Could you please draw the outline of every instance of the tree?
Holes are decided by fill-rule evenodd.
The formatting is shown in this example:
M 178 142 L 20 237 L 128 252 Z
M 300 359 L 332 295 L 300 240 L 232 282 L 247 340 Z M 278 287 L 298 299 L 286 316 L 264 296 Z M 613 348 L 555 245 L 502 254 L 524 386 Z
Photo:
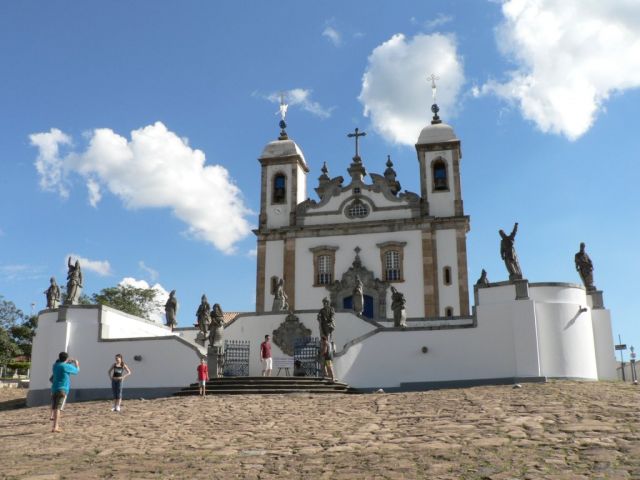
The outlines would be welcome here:
M 153 289 L 146 289 L 123 285 L 119 285 L 116 287 L 112 287 L 103 289 L 97 294 L 93 294 L 92 298 L 95 303 L 106 305 L 127 313 L 144 318 L 149 319 L 152 313 L 160 308 L 161 304 L 156 299 L 157 291 Z
M 15 325 L 9 329 L 13 342 L 24 355 L 30 358 L 31 357 L 33 337 L 34 337 L 38 322 L 38 315 L 31 315 L 24 322 L 19 325 Z
M 19 309 L 18 309 L 14 303 L 10 301 L 4 300 L 4 296 L 0 295 L 0 327 L 8 331 L 12 327 L 20 323 L 24 320 L 24 313 Z
M 9 334 L 8 331 L 1 327 L 0 328 L 0 365 L 5 365 L 15 357 L 22 353 L 18 346 L 14 343 Z

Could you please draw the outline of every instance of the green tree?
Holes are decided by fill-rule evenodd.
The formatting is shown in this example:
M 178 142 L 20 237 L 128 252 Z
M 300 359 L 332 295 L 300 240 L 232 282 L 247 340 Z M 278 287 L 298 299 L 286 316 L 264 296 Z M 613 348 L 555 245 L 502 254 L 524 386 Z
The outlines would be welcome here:
M 0 365 L 5 365 L 11 360 L 22 353 L 18 346 L 14 343 L 7 330 L 1 327 L 0 328 Z
M 31 315 L 24 322 L 19 325 L 15 325 L 9 329 L 13 342 L 25 356 L 31 358 L 33 338 L 34 337 L 38 322 L 38 315 Z
M 95 303 L 106 305 L 127 313 L 144 318 L 149 319 L 152 313 L 161 307 L 160 303 L 156 299 L 157 291 L 153 289 L 145 289 L 122 285 L 103 289 L 97 294 L 93 294 L 92 298 Z
M 23 312 L 19 309 L 16 306 L 13 302 L 4 299 L 4 297 L 0 294 L 0 327 L 8 331 L 12 327 L 22 322 L 25 317 Z

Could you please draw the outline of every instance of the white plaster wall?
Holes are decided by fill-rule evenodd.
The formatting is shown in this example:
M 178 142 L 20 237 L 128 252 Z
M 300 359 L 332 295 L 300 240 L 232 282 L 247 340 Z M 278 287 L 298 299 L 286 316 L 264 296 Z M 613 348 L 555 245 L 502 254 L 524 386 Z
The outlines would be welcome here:
M 124 339 L 112 341 L 99 341 L 99 307 L 88 308 L 68 309 L 67 322 L 56 322 L 57 314 L 45 314 L 40 317 L 34 345 L 34 355 L 32 359 L 32 381 L 29 388 L 36 390 L 50 388 L 49 378 L 52 365 L 60 351 L 67 351 L 71 357 L 76 358 L 80 361 L 80 373 L 72 378 L 72 388 L 110 388 L 110 381 L 107 372 L 113 362 L 116 353 L 121 353 L 134 373 L 126 380 L 125 387 L 151 388 L 164 387 L 185 387 L 196 380 L 196 368 L 200 358 L 197 353 L 175 335 L 141 339 Z M 125 313 L 118 318 L 117 311 L 112 311 L 110 322 L 128 324 L 137 321 Z M 65 331 L 70 332 L 68 343 L 65 347 Z M 136 355 L 141 355 L 142 359 L 139 363 L 132 358 Z
M 425 183 L 427 187 L 427 199 L 429 203 L 429 213 L 434 216 L 439 217 L 455 216 L 455 185 L 451 150 L 445 150 L 446 151 L 425 152 L 425 167 L 426 176 Z M 448 191 L 432 191 L 433 183 L 431 165 L 432 161 L 440 156 L 447 163 L 447 174 L 449 189 Z
M 505 303 L 514 301 L 516 296 L 514 284 L 505 284 L 507 285 L 493 286 L 489 288 L 482 288 L 478 289 L 479 298 L 478 303 L 480 305 L 484 305 L 496 303 Z
M 577 286 L 553 286 L 543 287 L 529 286 L 530 297 L 535 300 L 536 315 L 538 322 L 539 348 L 540 354 L 542 375 L 550 377 L 598 379 L 591 310 L 579 313 L 580 308 L 585 307 L 587 303 L 584 289 Z
M 392 284 L 404 294 L 407 301 L 407 317 L 424 317 L 422 261 L 417 259 L 422 259 L 421 231 L 409 231 L 339 236 L 328 236 L 296 239 L 296 308 L 302 310 L 321 308 L 323 298 L 330 294 L 325 287 L 313 287 L 314 279 L 313 253 L 309 249 L 318 246 L 335 246 L 339 247 L 335 254 L 336 261 L 335 268 L 335 279 L 339 280 L 352 264 L 355 257 L 355 247 L 359 246 L 361 250 L 359 254 L 364 267 L 374 272 L 376 278 L 382 278 L 382 268 L 380 256 L 380 249 L 375 245 L 389 241 L 407 242 L 404 248 L 404 282 Z M 390 315 L 390 296 L 389 289 L 387 301 L 388 311 L 386 315 Z
M 291 211 L 290 205 L 291 201 L 292 187 L 292 165 L 270 165 L 266 167 L 267 171 L 267 191 L 266 202 L 267 224 L 267 228 L 277 228 L 289 225 L 289 215 Z M 286 199 L 284 204 L 271 204 L 272 196 L 274 176 L 279 173 L 286 175 Z
M 135 316 L 124 313 L 103 305 L 102 314 L 102 330 L 101 334 L 103 339 L 111 339 L 135 337 L 160 336 L 168 336 L 172 335 L 171 329 L 163 325 L 153 322 L 149 322 Z M 123 321 L 123 317 L 129 319 L 129 321 Z
M 286 314 L 262 314 L 264 315 L 242 316 L 225 328 L 224 335 L 224 340 L 249 340 L 251 349 L 250 364 L 250 376 L 260 376 L 262 370 L 259 347 L 267 333 L 273 337 L 273 332 L 285 320 Z M 352 314 L 345 312 L 337 312 L 335 318 L 336 328 L 334 332 L 334 341 L 337 351 L 341 351 L 346 343 L 375 329 L 376 327 Z M 307 312 L 301 313 L 297 312 L 296 314 L 304 325 L 311 330 L 313 337 L 319 337 L 319 328 L 316 312 Z M 287 357 L 272 341 L 272 357 Z M 273 374 L 277 373 L 277 369 Z
M 301 203 L 303 201 L 307 199 L 307 173 L 298 165 L 296 166 L 297 182 L 297 203 Z
M 457 249 L 456 234 L 455 230 L 449 229 L 445 230 L 436 230 L 435 234 L 436 238 L 438 278 L 439 314 L 441 316 L 445 316 L 446 307 L 452 307 L 455 315 L 460 315 L 460 304 L 458 282 L 458 268 Z M 447 266 L 451 268 L 451 285 L 445 285 L 444 280 L 444 267 Z
M 512 377 L 516 376 L 516 362 L 513 341 L 513 333 L 509 323 L 497 319 L 480 323 L 477 328 L 448 330 L 390 331 L 376 333 L 348 349 L 344 355 L 335 359 L 336 373 L 339 379 L 359 388 L 380 388 L 397 387 L 406 382 L 425 382 Z M 425 355 L 421 350 L 424 345 L 429 349 Z
M 598 376 L 598 380 L 613 380 L 617 379 L 616 367 L 617 367 L 615 356 L 614 343 L 611 325 L 611 318 L 610 311 L 606 309 L 596 309 L 591 311 L 596 360 Z
M 412 214 L 409 207 L 401 208 L 392 210 L 376 211 L 372 211 L 370 203 L 363 201 L 371 208 L 369 215 L 363 218 L 356 218 L 352 219 L 347 217 L 344 213 L 330 215 L 330 214 L 314 216 L 308 216 L 304 217 L 304 225 L 324 225 L 346 223 L 357 223 L 376 222 L 394 219 L 403 219 L 412 218 Z M 309 210 L 315 213 L 316 210 Z
M 264 311 L 271 311 L 273 304 L 273 296 L 271 293 L 271 277 L 276 276 L 283 279 L 284 259 L 284 240 L 273 240 L 266 242 L 266 251 L 264 293 Z M 285 284 L 285 291 L 287 290 L 287 286 Z

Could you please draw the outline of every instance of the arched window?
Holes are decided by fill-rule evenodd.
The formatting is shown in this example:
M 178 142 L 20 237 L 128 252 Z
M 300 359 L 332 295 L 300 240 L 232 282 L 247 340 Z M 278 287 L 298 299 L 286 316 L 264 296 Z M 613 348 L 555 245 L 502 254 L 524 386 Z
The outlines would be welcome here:
M 401 279 L 400 258 L 400 253 L 396 250 L 388 250 L 385 254 L 385 281 L 396 281 Z
M 432 165 L 433 181 L 433 189 L 436 191 L 445 191 L 449 189 L 446 163 L 443 160 L 439 159 L 434 161 Z
M 445 316 L 448 317 L 452 317 L 453 315 L 453 308 L 451 307 L 446 307 L 445 310 Z
M 365 218 L 369 213 L 369 209 L 367 205 L 360 200 L 356 199 L 347 207 L 346 212 L 347 217 L 352 219 L 357 218 Z
M 272 202 L 274 204 L 281 204 L 286 202 L 286 176 L 280 173 L 275 175 L 273 179 Z
M 446 265 L 443 269 L 443 279 L 444 285 L 451 285 L 452 283 L 451 271 L 451 267 L 447 266 Z

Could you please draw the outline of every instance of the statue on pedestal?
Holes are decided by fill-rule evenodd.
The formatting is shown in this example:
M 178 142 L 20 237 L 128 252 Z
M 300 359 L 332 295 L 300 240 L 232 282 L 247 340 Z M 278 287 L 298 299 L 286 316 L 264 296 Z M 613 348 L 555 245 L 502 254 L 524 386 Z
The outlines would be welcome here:
M 209 347 L 217 346 L 222 347 L 223 343 L 224 320 L 223 313 L 219 304 L 215 303 L 210 313 L 209 334 Z
M 584 285 L 588 291 L 595 291 L 596 289 L 593 278 L 593 264 L 589 256 L 585 250 L 585 242 L 580 243 L 580 248 L 579 252 L 575 254 L 575 263 L 576 269 L 579 273 Z
M 288 298 L 285 292 L 284 287 L 284 279 L 280 278 L 277 283 L 274 293 L 274 298 L 272 308 L 272 312 L 283 311 L 287 311 L 289 308 L 288 302 Z
M 516 233 L 517 233 L 518 223 L 516 222 L 510 235 L 507 236 L 503 230 L 498 231 L 501 237 L 500 251 L 501 257 L 504 261 L 509 275 L 509 280 L 520 280 L 523 278 L 514 245 Z
M 82 287 L 82 274 L 79 260 L 76 260 L 75 264 L 71 264 L 71 256 L 68 260 L 67 289 L 66 294 L 65 305 L 74 305 L 78 303 Z
M 476 283 L 477 286 L 486 286 L 490 283 L 488 279 L 486 270 L 482 268 L 481 275 L 479 278 Z
M 358 274 L 355 278 L 355 284 L 354 288 L 352 292 L 352 307 L 357 316 L 361 316 L 364 309 L 364 305 L 363 284 Z
M 319 324 L 320 336 L 326 336 L 331 342 L 332 338 L 332 334 L 335 329 L 335 310 L 331 305 L 329 299 L 325 297 L 322 301 L 323 305 L 322 309 L 318 312 L 317 317 Z
M 60 289 L 56 282 L 55 277 L 50 277 L 50 285 L 48 289 L 44 292 L 46 296 L 47 302 L 47 309 L 55 309 L 59 307 L 60 301 Z
M 199 329 L 203 340 L 206 339 L 208 330 L 210 310 L 211 309 L 207 299 L 206 295 L 203 294 L 201 298 L 201 303 L 198 308 L 196 313 L 197 319 L 196 325 Z
M 173 330 L 177 325 L 177 318 L 178 302 L 175 296 L 176 291 L 172 290 L 169 295 L 167 302 L 165 303 L 166 325 Z
M 397 290 L 394 286 L 391 286 L 392 297 L 392 301 L 391 308 L 393 312 L 394 322 L 394 327 L 406 327 L 406 301 L 403 294 Z

